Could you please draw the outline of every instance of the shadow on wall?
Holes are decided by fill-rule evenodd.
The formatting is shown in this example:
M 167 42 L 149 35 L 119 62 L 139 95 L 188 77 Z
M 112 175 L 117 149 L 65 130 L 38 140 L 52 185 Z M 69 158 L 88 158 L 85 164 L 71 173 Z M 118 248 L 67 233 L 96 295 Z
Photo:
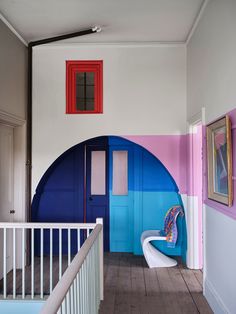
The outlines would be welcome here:
M 131 252 L 135 254 L 142 254 L 140 235 L 144 230 L 153 229 L 162 229 L 165 215 L 168 209 L 174 205 L 183 205 L 176 183 L 163 164 L 153 155 L 141 146 L 123 138 L 114 136 L 104 136 L 85 141 L 71 148 L 57 158 L 44 174 L 36 190 L 32 205 L 32 220 L 39 222 L 94 222 L 97 217 L 104 217 L 104 243 L 106 251 L 119 252 Z M 185 218 L 178 218 L 178 239 L 175 248 L 168 248 L 165 241 L 159 241 L 154 244 L 164 253 L 168 255 L 182 256 L 183 260 L 186 261 L 186 225 Z M 63 234 L 63 251 L 67 253 L 67 235 Z M 45 253 L 49 252 L 47 236 L 44 237 Z M 36 254 L 39 254 L 39 244 L 36 236 Z M 72 237 L 72 250 L 76 251 L 77 247 L 73 247 L 73 235 Z M 53 239 L 57 243 L 57 234 Z

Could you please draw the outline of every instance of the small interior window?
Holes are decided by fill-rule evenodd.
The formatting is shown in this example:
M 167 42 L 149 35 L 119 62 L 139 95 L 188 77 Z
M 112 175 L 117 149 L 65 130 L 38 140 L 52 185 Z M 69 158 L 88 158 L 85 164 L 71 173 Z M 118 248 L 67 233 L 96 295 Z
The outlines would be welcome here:
M 66 114 L 95 113 L 103 113 L 103 88 L 103 63 L 100 59 L 99 61 L 67 61 L 66 64 Z

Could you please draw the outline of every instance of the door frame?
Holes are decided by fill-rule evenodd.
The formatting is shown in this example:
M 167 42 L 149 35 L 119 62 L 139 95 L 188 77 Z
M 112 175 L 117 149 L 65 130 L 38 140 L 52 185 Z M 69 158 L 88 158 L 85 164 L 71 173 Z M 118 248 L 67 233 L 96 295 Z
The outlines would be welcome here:
M 198 219 L 199 215 L 195 215 L 191 212 L 197 207 L 199 211 L 198 202 L 198 197 L 188 195 L 187 200 L 187 222 L 188 226 L 187 231 L 188 243 L 188 247 L 191 246 L 191 250 L 187 254 L 187 266 L 190 268 L 197 269 L 202 268 L 204 275 L 205 255 L 205 217 L 204 194 L 205 184 L 203 168 L 204 170 L 204 160 L 203 156 L 204 148 L 204 130 L 202 130 L 202 179 L 202 194 L 201 209 L 202 227 L 201 225 L 202 240 L 200 243 L 199 238 L 199 234 L 196 238 L 196 227 L 199 233 L 199 220 Z M 189 119 L 187 125 L 189 137 L 188 143 L 189 145 L 189 172 L 188 174 L 189 182 L 188 186 L 193 188 L 194 184 L 194 163 L 191 152 L 193 148 L 193 136 L 196 132 L 196 126 L 200 124 L 204 127 L 205 123 L 205 108 L 202 108 L 202 110 Z M 200 246 L 201 251 L 202 255 L 202 262 L 196 257 L 200 253 L 196 253 Z
M 12 127 L 13 129 L 13 164 L 14 162 L 13 171 L 13 201 L 15 213 L 13 217 L 13 221 L 22 222 L 27 221 L 28 216 L 26 206 L 26 121 L 20 117 L 0 110 L 0 124 Z M 21 253 L 21 242 L 18 236 L 16 245 L 19 249 L 16 258 L 16 268 L 22 268 L 21 260 L 22 262 Z

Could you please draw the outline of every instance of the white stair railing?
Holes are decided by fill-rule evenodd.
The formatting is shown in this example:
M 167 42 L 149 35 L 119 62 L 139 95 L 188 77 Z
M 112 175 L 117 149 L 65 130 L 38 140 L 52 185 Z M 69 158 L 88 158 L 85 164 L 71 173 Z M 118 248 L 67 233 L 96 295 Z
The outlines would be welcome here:
M 97 224 L 95 228 L 86 240 L 80 250 L 75 257 L 70 265 L 67 269 L 47 300 L 39 314 L 97 314 L 99 310 L 100 301 L 103 300 L 103 236 L 102 219 L 97 219 Z
M 14 223 L 0 222 L 0 276 L 3 281 L 3 298 L 5 299 L 10 297 L 14 299 L 20 297 L 24 299 L 26 295 L 26 284 L 27 283 L 29 287 L 28 278 L 26 282 L 26 274 L 25 268 L 26 264 L 26 248 L 31 251 L 30 258 L 30 280 L 31 289 L 30 293 L 32 299 L 40 297 L 42 300 L 45 296 L 45 281 L 48 280 L 48 274 L 46 277 L 44 268 L 45 258 L 49 259 L 49 292 L 52 292 L 55 281 L 52 274 L 55 274 L 54 265 L 54 261 L 58 259 L 58 278 L 61 279 L 63 272 L 63 259 L 67 258 L 68 265 L 70 265 L 72 257 L 72 240 L 71 235 L 76 233 L 76 238 L 77 245 L 73 244 L 77 249 L 75 253 L 80 250 L 81 237 L 81 231 L 83 231 L 84 239 L 88 237 L 91 231 L 95 228 L 96 224 L 94 223 Z M 17 291 L 17 273 L 19 273 L 19 268 L 21 272 L 21 292 Z M 49 244 L 49 252 L 45 257 L 44 238 L 46 234 Z M 39 250 L 39 257 L 35 257 L 35 238 L 37 234 Z M 36 259 L 39 260 L 40 266 L 39 265 L 40 272 L 39 276 L 35 272 L 35 267 Z M 36 296 L 35 287 L 35 283 L 38 279 L 40 283 L 40 292 Z M 63 242 L 67 237 L 67 253 L 63 252 Z M 55 256 L 54 251 L 55 239 L 58 249 L 57 256 Z M 8 272 L 12 271 L 12 282 L 9 284 Z M 8 295 L 8 284 L 12 287 L 11 295 Z

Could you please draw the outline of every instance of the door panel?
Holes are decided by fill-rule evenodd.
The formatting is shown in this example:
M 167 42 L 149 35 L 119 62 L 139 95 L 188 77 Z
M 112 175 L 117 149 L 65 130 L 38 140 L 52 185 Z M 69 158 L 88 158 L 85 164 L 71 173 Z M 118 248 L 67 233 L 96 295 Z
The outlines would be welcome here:
M 105 251 L 109 251 L 109 208 L 108 177 L 108 149 L 107 145 L 96 145 L 94 146 L 87 146 L 86 149 L 86 207 L 85 212 L 86 222 L 95 222 L 97 218 L 103 218 L 104 224 L 104 247 Z
M 133 252 L 133 236 L 134 232 L 133 213 L 133 151 L 131 147 L 127 146 L 118 146 L 110 145 L 110 158 L 111 162 L 110 167 L 110 188 L 111 186 L 110 195 L 110 251 L 115 252 Z
M 0 125 L 0 222 L 12 222 L 12 216 L 9 212 L 14 209 L 13 206 L 13 153 L 13 128 L 4 125 Z M 12 233 L 9 229 L 7 232 L 7 272 L 12 269 Z M 3 232 L 1 229 L 0 234 L 0 252 L 3 252 Z M 2 254 L 0 254 L 0 277 L 1 279 L 3 274 L 2 271 L 3 267 L 2 266 L 3 263 Z

